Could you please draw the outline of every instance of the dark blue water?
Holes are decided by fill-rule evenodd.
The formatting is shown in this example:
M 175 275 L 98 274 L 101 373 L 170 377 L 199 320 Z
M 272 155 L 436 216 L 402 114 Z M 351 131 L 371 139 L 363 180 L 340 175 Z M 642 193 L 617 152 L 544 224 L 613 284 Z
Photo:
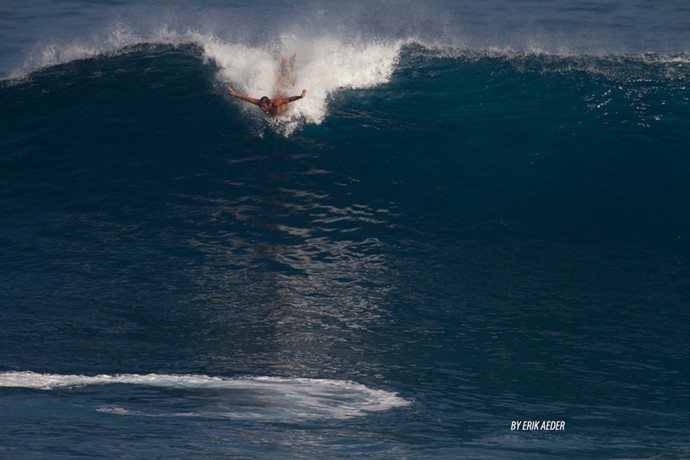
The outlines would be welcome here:
M 689 9 L 682 3 L 453 2 L 338 6 L 301 1 L 290 7 L 264 2 L 185 6 L 71 3 L 10 4 L 0 8 L 0 217 L 0 455 L 4 458 L 354 458 L 684 458 L 690 455 L 688 359 L 690 307 L 690 181 Z M 294 94 L 309 90 L 280 120 L 268 119 L 256 108 L 228 96 L 227 85 L 257 97 L 273 90 L 281 55 L 296 54 Z M 558 421 L 561 430 L 512 430 L 522 421 Z M 281 22 L 263 35 L 255 28 L 268 13 Z

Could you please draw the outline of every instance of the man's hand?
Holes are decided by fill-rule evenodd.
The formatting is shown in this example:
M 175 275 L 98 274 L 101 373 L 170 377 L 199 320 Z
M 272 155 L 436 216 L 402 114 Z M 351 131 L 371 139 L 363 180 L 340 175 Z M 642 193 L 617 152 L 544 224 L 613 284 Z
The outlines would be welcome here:
M 301 97 L 304 98 L 306 96 L 307 90 L 305 89 L 304 88 L 301 94 Z
M 228 90 L 231 95 L 237 97 L 238 95 L 232 88 L 228 86 Z

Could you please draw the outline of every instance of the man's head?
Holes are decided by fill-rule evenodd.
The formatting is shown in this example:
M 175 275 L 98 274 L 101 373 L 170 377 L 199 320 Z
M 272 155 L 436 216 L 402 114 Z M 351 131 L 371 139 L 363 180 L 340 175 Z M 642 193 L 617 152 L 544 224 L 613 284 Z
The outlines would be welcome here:
M 271 101 L 268 97 L 264 96 L 259 100 L 259 105 L 262 111 L 266 112 L 270 109 Z

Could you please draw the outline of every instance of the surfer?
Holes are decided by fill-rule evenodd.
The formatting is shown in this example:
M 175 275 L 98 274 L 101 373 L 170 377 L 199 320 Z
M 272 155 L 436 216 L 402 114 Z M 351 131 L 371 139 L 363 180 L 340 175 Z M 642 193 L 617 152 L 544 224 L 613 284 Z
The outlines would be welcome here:
M 288 97 L 275 97 L 271 99 L 266 96 L 264 96 L 259 99 L 237 93 L 230 87 L 228 87 L 229 93 L 233 96 L 245 101 L 259 106 L 263 112 L 270 116 L 278 116 L 287 110 L 287 105 L 306 96 L 307 90 L 303 88 L 301 95 Z
M 278 116 L 285 112 L 289 103 L 300 99 L 306 96 L 307 90 L 303 89 L 301 95 L 297 96 L 283 97 L 279 97 L 285 85 L 286 77 L 294 87 L 294 81 L 293 64 L 295 56 L 293 55 L 289 60 L 283 56 L 281 63 L 281 74 L 278 79 L 275 92 L 275 96 L 271 99 L 266 96 L 264 96 L 259 99 L 237 93 L 229 86 L 228 90 L 231 95 L 249 103 L 259 106 L 264 113 L 270 116 Z

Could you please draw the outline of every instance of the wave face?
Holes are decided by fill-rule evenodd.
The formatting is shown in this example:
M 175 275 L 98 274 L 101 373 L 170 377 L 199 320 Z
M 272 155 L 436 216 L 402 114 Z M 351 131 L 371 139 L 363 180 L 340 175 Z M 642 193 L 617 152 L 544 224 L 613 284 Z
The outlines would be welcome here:
M 569 456 L 687 457 L 690 391 L 687 375 L 689 271 L 690 67 L 686 2 L 571 1 L 403 2 L 223 2 L 61 2 L 40 0 L 0 10 L 0 457 L 193 458 L 561 458 Z M 257 97 L 274 90 L 282 57 L 296 54 L 294 91 L 309 90 L 281 119 L 266 118 L 257 108 L 229 96 L 227 86 Z M 563 432 L 515 432 L 511 421 L 564 420 Z

